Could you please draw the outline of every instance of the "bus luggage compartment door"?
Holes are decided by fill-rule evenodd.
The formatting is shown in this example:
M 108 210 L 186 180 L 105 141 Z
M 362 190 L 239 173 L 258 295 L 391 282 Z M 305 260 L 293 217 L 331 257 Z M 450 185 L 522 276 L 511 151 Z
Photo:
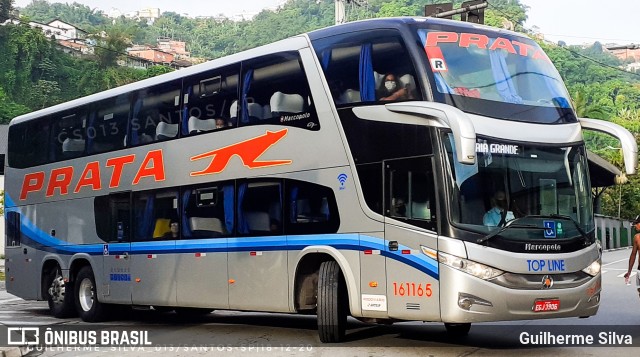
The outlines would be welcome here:
M 436 248 L 437 238 L 436 234 L 430 235 L 410 229 L 391 224 L 385 224 L 385 238 L 388 243 L 386 248 L 387 290 L 389 317 L 409 320 L 440 321 L 438 266 L 437 261 L 422 252 L 421 246 Z M 397 249 L 394 247 L 397 241 Z

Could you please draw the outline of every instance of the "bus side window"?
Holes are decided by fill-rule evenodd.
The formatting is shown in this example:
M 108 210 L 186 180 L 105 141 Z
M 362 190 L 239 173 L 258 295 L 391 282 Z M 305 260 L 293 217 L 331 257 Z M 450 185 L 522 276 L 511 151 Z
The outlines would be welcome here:
M 210 131 L 219 130 L 235 126 L 232 122 L 230 113 L 232 104 L 238 100 L 238 90 L 240 65 L 233 65 L 226 68 L 218 69 L 193 76 L 185 80 L 185 88 L 183 94 L 184 101 L 181 114 L 182 118 L 181 129 L 182 135 L 191 135 Z
M 262 57 L 248 61 L 243 66 L 239 121 L 239 126 L 266 124 L 274 124 L 292 126 L 316 131 L 320 129 L 320 125 L 306 75 L 304 71 L 298 52 L 283 52 Z
M 180 224 L 178 210 L 178 193 L 176 189 L 171 190 L 149 191 L 134 194 L 133 205 L 134 210 L 133 217 L 133 241 L 143 241 L 165 239 L 179 239 L 180 235 Z M 177 228 L 171 226 L 177 224 Z
M 44 117 L 31 121 L 9 126 L 9 137 L 11 141 L 8 146 L 9 150 L 8 155 L 8 162 L 10 167 L 17 168 L 25 168 L 40 165 L 49 161 L 50 117 Z
M 357 103 L 378 101 L 383 97 L 391 97 L 393 101 L 415 99 L 421 98 L 420 91 L 415 82 L 416 74 L 411 58 L 398 31 L 386 29 L 359 33 L 352 33 L 324 38 L 314 41 L 314 47 L 323 69 L 333 98 L 337 106 L 353 105 Z M 395 78 L 395 88 L 386 90 L 384 78 L 390 74 Z M 390 95 L 399 91 L 396 95 Z
M 252 236 L 258 236 L 279 235 L 283 233 L 282 226 L 282 210 L 281 187 L 280 182 L 270 181 L 263 182 L 260 181 L 241 184 L 238 189 L 238 231 L 239 235 Z
M 88 119 L 88 126 L 86 136 L 88 153 L 90 154 L 106 152 L 123 148 L 125 145 L 124 141 L 126 136 L 130 102 L 128 93 L 119 96 L 107 99 L 96 103 Z
M 182 193 L 182 202 L 183 212 L 182 216 L 183 238 L 209 238 L 224 237 L 233 234 L 234 228 L 234 188 L 233 184 L 221 184 L 214 187 L 209 186 L 185 189 Z
M 5 213 L 6 233 L 6 238 L 5 247 L 19 247 L 21 243 L 21 233 L 20 212 L 10 211 Z
M 431 159 L 427 157 L 391 160 L 385 161 L 386 173 L 386 213 L 385 215 L 396 219 L 408 221 L 415 225 L 432 230 L 436 229 L 435 193 L 434 178 L 431 163 Z
M 287 188 L 287 205 L 286 234 L 312 234 L 333 233 L 337 232 L 340 222 L 335 196 L 331 188 L 311 183 L 291 180 L 287 180 L 285 184 Z
M 148 88 L 146 88 L 135 93 L 133 97 L 132 115 L 130 131 L 131 135 L 128 139 L 131 146 L 136 146 L 158 141 L 166 140 L 178 137 L 180 117 L 181 117 L 180 104 L 181 81 L 177 80 Z
M 87 118 L 85 109 L 81 107 L 68 112 L 62 113 L 59 115 L 52 116 L 53 130 L 53 136 L 51 140 L 51 159 L 54 161 L 79 157 L 85 154 L 86 130 Z

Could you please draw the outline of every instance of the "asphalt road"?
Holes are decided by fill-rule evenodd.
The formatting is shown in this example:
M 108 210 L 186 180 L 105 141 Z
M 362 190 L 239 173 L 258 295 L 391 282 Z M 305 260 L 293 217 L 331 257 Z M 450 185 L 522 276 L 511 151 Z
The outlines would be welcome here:
M 5 292 L 4 283 L 0 283 L 0 325 L 25 326 L 55 325 L 97 331 L 125 329 L 149 331 L 154 347 L 128 349 L 113 347 L 85 348 L 64 348 L 30 352 L 29 356 L 101 356 L 114 353 L 132 356 L 162 355 L 171 356 L 212 355 L 325 356 L 387 356 L 391 355 L 416 356 L 485 356 L 506 355 L 533 356 L 550 355 L 573 356 L 599 356 L 603 355 L 640 356 L 640 347 L 612 347 L 610 340 L 629 335 L 635 346 L 640 346 L 640 299 L 634 285 L 625 285 L 622 276 L 626 270 L 630 249 L 603 253 L 603 290 L 600 310 L 597 315 L 587 319 L 569 318 L 562 319 L 475 324 L 466 338 L 454 338 L 447 335 L 442 324 L 414 322 L 398 323 L 388 326 L 370 325 L 354 320 L 350 320 L 347 342 L 336 346 L 321 345 L 317 336 L 315 316 L 308 316 L 227 311 L 218 311 L 196 319 L 184 319 L 172 312 L 140 311 L 124 310 L 114 314 L 109 322 L 98 325 L 87 324 L 77 319 L 56 319 L 49 315 L 45 302 L 24 301 Z M 585 336 L 594 335 L 596 346 L 568 346 L 556 343 L 543 344 L 521 343 L 523 331 L 532 336 L 539 332 Z M 204 344 L 209 347 L 192 347 Z

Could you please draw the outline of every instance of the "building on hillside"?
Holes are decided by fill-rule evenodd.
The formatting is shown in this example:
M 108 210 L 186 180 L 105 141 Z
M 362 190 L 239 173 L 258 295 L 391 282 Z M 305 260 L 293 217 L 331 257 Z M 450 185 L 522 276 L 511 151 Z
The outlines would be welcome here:
M 144 58 L 136 56 L 128 55 L 124 56 L 117 60 L 117 65 L 124 67 L 128 67 L 138 69 L 146 69 L 153 65 L 153 62 Z
M 122 13 L 119 9 L 111 8 L 107 16 L 111 18 L 117 18 L 123 15 L 125 18 L 132 19 L 139 21 L 144 21 L 151 26 L 160 16 L 161 12 L 159 8 L 146 8 L 141 10 Z
M 141 21 L 146 21 L 148 25 L 152 25 L 160 16 L 160 9 L 158 8 L 147 8 L 145 9 L 139 10 L 138 13 L 137 18 Z
M 89 56 L 94 54 L 94 47 L 89 45 L 86 41 L 82 40 L 57 40 L 60 49 L 64 52 L 76 57 Z
M 629 44 L 631 45 L 612 46 L 608 46 L 607 49 L 608 51 L 622 61 L 626 63 L 633 63 L 640 62 L 640 45 L 636 44 Z
M 175 59 L 175 55 L 155 48 L 146 47 L 142 48 L 139 46 L 137 46 L 126 51 L 130 56 L 142 58 L 152 62 L 152 64 L 161 64 L 170 65 Z
M 175 55 L 176 59 L 186 59 L 190 58 L 190 53 L 186 49 L 186 42 L 181 41 L 177 41 L 166 37 L 161 37 L 157 39 L 157 43 L 158 49 Z
M 83 40 L 87 38 L 87 32 L 77 27 L 57 19 L 46 24 L 30 21 L 29 25 L 34 28 L 38 28 L 42 30 L 45 36 L 59 40 L 74 40 L 78 39 Z

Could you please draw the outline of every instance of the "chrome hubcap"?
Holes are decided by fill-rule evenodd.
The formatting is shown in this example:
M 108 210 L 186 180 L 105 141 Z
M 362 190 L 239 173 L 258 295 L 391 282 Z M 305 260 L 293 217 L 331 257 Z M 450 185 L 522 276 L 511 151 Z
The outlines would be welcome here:
M 61 275 L 57 275 L 53 280 L 48 290 L 49 295 L 54 303 L 63 303 L 66 289 L 65 288 L 65 284 L 63 279 Z
M 94 303 L 94 287 L 92 281 L 88 278 L 84 278 L 81 282 L 79 287 L 78 296 L 79 301 L 81 306 L 84 311 L 90 311 Z

